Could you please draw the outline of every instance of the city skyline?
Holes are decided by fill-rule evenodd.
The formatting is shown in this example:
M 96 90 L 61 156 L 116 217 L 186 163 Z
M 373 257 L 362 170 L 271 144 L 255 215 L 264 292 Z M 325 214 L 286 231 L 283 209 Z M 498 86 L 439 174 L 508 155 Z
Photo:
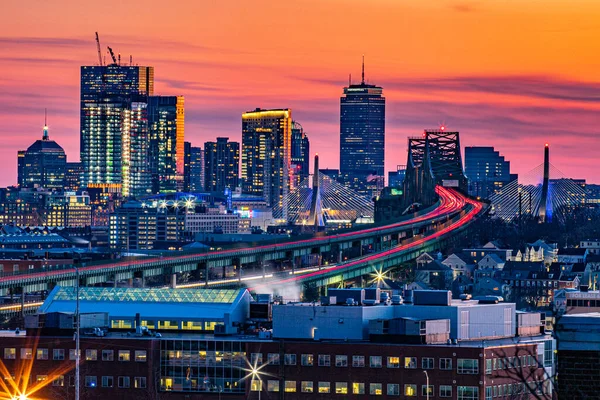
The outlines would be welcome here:
M 30 10 L 37 18 L 26 19 L 21 5 L 7 5 L 7 20 L 0 30 L 0 40 L 11 55 L 2 57 L 5 90 L 0 94 L 3 146 L 0 155 L 9 161 L 0 176 L 0 185 L 16 184 L 16 152 L 39 137 L 44 108 L 48 108 L 48 122 L 54 139 L 65 148 L 69 162 L 78 161 L 78 74 L 80 65 L 90 65 L 97 61 L 93 30 L 98 30 L 104 51 L 109 44 L 127 60 L 131 53 L 135 64 L 154 66 L 157 72 L 155 93 L 186 96 L 186 139 L 196 146 L 222 136 L 241 141 L 239 114 L 248 109 L 290 107 L 312 137 L 311 156 L 319 152 L 323 168 L 339 168 L 339 98 L 351 72 L 355 83 L 360 80 L 360 56 L 366 54 L 366 80 L 385 88 L 388 105 L 386 127 L 386 172 L 405 162 L 406 137 L 415 135 L 442 122 L 463 133 L 463 146 L 494 146 L 510 160 L 516 173 L 529 171 L 542 161 L 542 145 L 548 141 L 553 147 L 553 162 L 565 175 L 599 183 L 600 177 L 593 169 L 598 86 L 593 77 L 600 60 L 595 56 L 597 44 L 583 40 L 594 34 L 599 6 L 582 0 L 568 6 L 553 1 L 540 11 L 531 1 L 523 1 L 520 8 L 472 2 L 436 2 L 410 7 L 404 2 L 377 1 L 367 8 L 351 1 L 343 7 L 349 18 L 360 15 L 381 17 L 377 25 L 346 36 L 334 34 L 338 23 L 325 27 L 325 18 L 332 18 L 340 2 L 330 1 L 312 4 L 314 14 L 293 13 L 297 18 L 289 21 L 284 39 L 268 36 L 278 22 L 254 25 L 243 21 L 258 11 L 240 6 L 221 28 L 209 15 L 224 15 L 220 5 L 183 5 L 190 13 L 202 11 L 208 22 L 201 27 L 184 18 L 175 25 L 164 21 L 163 29 L 179 27 L 167 35 L 146 23 L 107 22 L 111 2 L 100 5 L 97 13 L 79 22 L 68 18 L 82 10 L 77 4 L 61 15 L 52 7 L 42 4 Z M 252 40 L 251 47 L 238 40 L 245 27 Z M 316 25 L 313 34 L 299 28 L 311 20 Z M 301 6 L 290 3 L 288 13 L 310 7 L 310 2 Z M 283 5 L 265 9 L 265 21 Z M 405 44 L 395 39 L 377 40 L 386 36 L 411 38 Z M 439 28 L 427 34 L 420 28 L 431 25 Z M 121 12 L 133 11 L 128 4 Z M 309 49 L 299 53 L 293 49 Z M 403 24 L 393 24 L 395 18 Z M 499 35 L 509 25 L 511 29 Z

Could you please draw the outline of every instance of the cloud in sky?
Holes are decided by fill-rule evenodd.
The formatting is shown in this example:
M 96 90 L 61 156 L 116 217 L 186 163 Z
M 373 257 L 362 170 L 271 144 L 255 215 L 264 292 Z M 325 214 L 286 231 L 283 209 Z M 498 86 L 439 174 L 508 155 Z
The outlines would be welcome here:
M 309 135 L 312 153 L 319 152 L 323 166 L 337 169 L 339 161 L 339 99 L 350 72 L 358 81 L 361 54 L 367 54 L 367 80 L 383 86 L 386 99 L 386 170 L 406 162 L 406 138 L 443 122 L 461 132 L 462 145 L 493 145 L 510 160 L 516 172 L 526 172 L 541 162 L 540 146 L 546 141 L 551 142 L 553 163 L 566 174 L 600 182 L 600 170 L 595 168 L 599 141 L 600 83 L 596 75 L 600 64 L 600 43 L 589 31 L 597 25 L 600 2 L 577 0 L 568 3 L 548 2 L 542 11 L 534 2 L 524 0 L 517 6 L 504 2 L 437 0 L 422 2 L 371 0 L 368 8 L 359 0 L 305 0 L 301 2 L 279 2 L 271 0 L 216 2 L 179 1 L 177 8 L 164 1 L 149 0 L 145 6 L 108 0 L 91 9 L 87 3 L 57 0 L 30 7 L 21 1 L 4 4 L 0 29 L 0 62 L 0 157 L 7 162 L 0 174 L 0 186 L 16 182 L 16 153 L 40 137 L 44 108 L 48 108 L 51 136 L 65 148 L 71 161 L 79 158 L 79 67 L 97 62 L 94 31 L 99 30 L 103 56 L 108 45 L 135 63 L 155 66 L 156 94 L 186 96 L 186 138 L 198 146 L 221 135 L 241 140 L 241 113 L 250 109 L 290 107 Z

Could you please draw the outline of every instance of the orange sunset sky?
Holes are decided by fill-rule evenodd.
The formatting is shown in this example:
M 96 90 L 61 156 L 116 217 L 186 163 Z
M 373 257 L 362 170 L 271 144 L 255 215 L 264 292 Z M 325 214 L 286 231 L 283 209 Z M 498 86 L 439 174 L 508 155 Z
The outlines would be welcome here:
M 128 1 L 24 0 L 3 2 L 0 14 L 0 153 L 1 164 L 0 186 L 16 184 L 17 149 L 25 149 L 42 134 L 44 108 L 48 108 L 50 136 L 66 149 L 69 161 L 79 161 L 79 67 L 98 63 L 94 32 L 99 31 L 104 53 L 108 44 L 128 62 L 130 53 L 135 63 L 155 66 L 155 94 L 186 96 L 185 139 L 198 146 L 219 136 L 241 140 L 241 112 L 252 109 L 290 107 L 294 118 L 303 125 L 311 140 L 311 153 L 319 152 L 322 167 L 339 168 L 339 98 L 350 74 L 359 81 L 361 55 L 365 53 L 367 81 L 383 86 L 386 99 L 386 171 L 406 162 L 406 138 L 445 121 L 449 129 L 461 131 L 462 145 L 492 145 L 511 161 L 513 172 L 525 174 L 542 162 L 544 142 L 551 144 L 551 162 L 567 176 L 600 183 L 600 77 L 600 0 L 294 0 L 230 0 Z

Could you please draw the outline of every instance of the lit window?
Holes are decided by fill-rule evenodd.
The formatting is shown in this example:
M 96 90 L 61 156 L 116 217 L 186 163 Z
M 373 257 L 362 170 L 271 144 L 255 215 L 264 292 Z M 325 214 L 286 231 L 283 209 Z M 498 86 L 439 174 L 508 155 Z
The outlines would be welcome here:
M 135 361 L 138 362 L 146 362 L 147 358 L 147 352 L 143 350 L 136 350 L 135 353 Z
M 4 359 L 16 359 L 16 349 L 14 348 L 5 348 L 4 351 Z
M 88 361 L 96 361 L 97 359 L 97 350 L 93 349 L 89 349 L 87 350 L 86 351 L 86 355 L 85 360 Z
M 335 385 L 335 393 L 338 394 L 348 394 L 348 387 L 347 382 L 336 382 Z
M 267 383 L 267 391 L 272 392 L 279 392 L 279 381 L 277 380 L 268 380 Z
M 409 369 L 413 369 L 417 368 L 417 358 L 415 357 L 406 357 L 405 356 L 404 367 Z
M 399 368 L 400 366 L 400 357 L 387 357 L 387 367 L 390 368 Z
M 370 383 L 369 387 L 370 389 L 370 395 L 382 395 L 383 393 L 382 388 L 382 384 L 380 383 Z
M 321 393 L 330 393 L 330 382 L 318 382 L 318 392 Z
M 52 386 L 63 387 L 64 385 L 64 375 L 59 375 L 53 380 L 52 385 Z
M 295 393 L 296 391 L 296 381 L 285 381 L 285 386 L 284 391 L 286 392 L 290 392 Z
M 313 358 L 313 354 L 302 354 L 301 357 L 301 362 L 302 366 L 313 366 L 313 362 L 314 362 Z
M 413 384 L 405 384 L 404 387 L 404 395 L 408 397 L 413 397 L 417 396 L 417 385 Z
M 130 351 L 128 350 L 119 350 L 118 353 L 118 360 L 121 361 L 127 362 L 130 361 Z
M 352 382 L 352 394 L 364 394 L 365 392 L 365 384 L 363 383 L 354 382 L 353 384 Z
M 434 386 L 432 385 L 422 385 L 422 396 L 425 397 L 430 396 L 434 396 Z
M 311 381 L 302 381 L 301 384 L 301 392 L 306 393 L 313 393 L 313 382 Z
M 36 352 L 36 359 L 39 360 L 48 360 L 48 349 L 40 349 L 38 348 Z
M 33 350 L 30 348 L 21 348 L 21 359 L 32 359 L 33 354 Z

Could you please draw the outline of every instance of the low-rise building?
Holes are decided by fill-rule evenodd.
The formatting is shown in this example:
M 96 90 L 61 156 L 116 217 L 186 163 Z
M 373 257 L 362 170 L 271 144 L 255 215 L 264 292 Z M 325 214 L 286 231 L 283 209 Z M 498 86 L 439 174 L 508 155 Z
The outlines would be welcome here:
M 448 292 L 425 291 L 412 293 L 413 303 L 401 304 L 396 297 L 392 302 L 376 295 L 372 303 L 359 302 L 354 306 L 330 304 L 287 304 L 251 300 L 248 291 L 81 288 L 81 390 L 83 398 L 178 399 L 246 399 L 271 398 L 301 399 L 382 397 L 389 398 L 447 398 L 461 400 L 482 400 L 491 398 L 552 399 L 555 341 L 544 332 L 541 313 L 516 313 L 514 303 L 487 304 L 483 301 L 452 301 Z M 30 365 L 32 380 L 29 387 L 39 388 L 35 395 L 48 398 L 70 398 L 74 391 L 75 343 L 73 339 L 73 315 L 75 296 L 73 289 L 56 288 L 45 302 L 40 315 L 29 317 L 27 335 L 1 331 L 0 350 L 8 374 L 5 378 L 9 389 L 11 376 L 23 365 Z M 211 323 L 222 323 L 223 330 L 188 329 L 202 318 L 208 318 Z M 340 299 L 350 293 L 338 290 Z M 272 323 L 272 330 L 262 328 Z

